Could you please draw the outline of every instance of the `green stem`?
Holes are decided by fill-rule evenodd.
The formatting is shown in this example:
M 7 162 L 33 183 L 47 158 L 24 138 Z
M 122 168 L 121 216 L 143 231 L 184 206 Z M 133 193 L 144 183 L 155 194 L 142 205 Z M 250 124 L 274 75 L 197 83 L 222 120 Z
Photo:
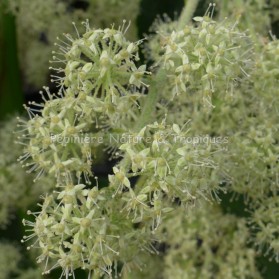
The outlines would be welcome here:
M 181 29 L 190 21 L 196 9 L 199 2 L 199 0 L 187 0 L 187 2 L 180 16 L 180 18 L 178 24 L 178 28 Z
M 155 119 L 152 116 L 152 114 L 155 110 L 156 105 L 158 97 L 165 85 L 165 81 L 166 77 L 165 70 L 164 72 L 161 68 L 158 72 L 154 78 L 153 81 L 150 86 L 151 89 L 148 94 L 145 101 L 145 104 L 142 110 L 141 115 L 135 128 L 136 131 L 139 130 L 149 123 L 154 122 Z
M 154 78 L 152 84 L 151 82 L 150 88 L 151 88 L 146 98 L 145 104 L 142 110 L 142 112 L 137 124 L 136 125 L 135 130 L 139 130 L 145 126 L 145 125 L 154 121 L 156 119 L 153 119 L 152 114 L 154 112 L 159 94 L 160 94 L 166 84 L 166 74 L 164 70 L 160 69 Z M 195 11 L 198 4 L 199 0 L 188 0 L 186 5 L 184 8 L 180 17 L 178 27 L 181 28 L 190 21 L 192 16 Z

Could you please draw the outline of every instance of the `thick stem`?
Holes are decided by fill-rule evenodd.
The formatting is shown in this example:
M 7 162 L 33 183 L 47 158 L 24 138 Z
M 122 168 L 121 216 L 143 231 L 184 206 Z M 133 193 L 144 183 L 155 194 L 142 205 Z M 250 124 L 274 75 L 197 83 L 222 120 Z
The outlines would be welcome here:
M 147 124 L 155 121 L 156 120 L 152 118 L 152 112 L 154 112 L 159 94 L 161 93 L 161 91 L 165 85 L 165 81 L 166 77 L 165 71 L 161 69 L 162 70 L 159 70 L 150 86 L 151 89 L 148 94 L 145 101 L 145 104 L 142 110 L 141 115 L 136 125 L 135 129 L 136 131 L 141 129 L 142 128 Z
M 180 16 L 180 18 L 178 24 L 178 28 L 181 29 L 190 21 L 196 9 L 199 2 L 199 0 L 187 0 L 187 2 Z

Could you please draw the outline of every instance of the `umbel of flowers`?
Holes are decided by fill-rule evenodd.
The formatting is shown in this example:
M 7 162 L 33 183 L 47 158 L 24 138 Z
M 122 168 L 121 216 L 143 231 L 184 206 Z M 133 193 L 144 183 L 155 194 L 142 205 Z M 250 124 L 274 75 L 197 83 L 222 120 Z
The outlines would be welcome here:
M 216 22 L 212 19 L 214 4 L 210 6 L 204 17 L 195 17 L 193 24 L 188 24 L 197 1 L 189 1 L 178 22 L 169 22 L 152 42 L 150 54 L 156 58 L 152 72 L 147 71 L 146 66 L 140 64 L 138 49 L 142 41 L 130 42 L 125 37 L 127 27 L 125 23 L 118 28 L 95 29 L 90 27 L 88 21 L 84 22 L 85 32 L 80 34 L 75 25 L 76 37 L 65 34 L 57 43 L 59 50 L 53 53 L 52 69 L 58 72 L 52 77 L 58 88 L 58 96 L 53 96 L 47 87 L 42 95 L 45 102 L 41 104 L 31 103 L 27 110 L 30 117 L 29 121 L 20 120 L 27 133 L 21 137 L 26 147 L 19 161 L 31 171 L 37 171 L 37 180 L 43 175 L 53 177 L 56 181 L 56 190 L 44 197 L 38 212 L 28 212 L 34 220 L 23 220 L 30 233 L 24 237 L 23 241 L 30 241 L 29 247 L 39 248 L 38 262 L 45 262 L 45 274 L 57 267 L 62 267 L 62 274 L 67 278 L 80 268 L 88 271 L 88 278 L 115 277 L 130 278 L 129 271 L 143 268 L 150 255 L 158 256 L 161 244 L 169 245 L 170 249 L 164 258 L 167 267 L 165 272 L 179 278 L 184 268 L 195 279 L 197 266 L 202 266 L 200 274 L 207 274 L 213 268 L 220 269 L 220 279 L 232 265 L 238 265 L 236 257 L 241 257 L 241 267 L 235 271 L 230 269 L 231 278 L 261 278 L 254 266 L 256 254 L 254 249 L 247 247 L 246 240 L 251 237 L 245 220 L 223 214 L 221 210 L 212 208 L 211 204 L 219 201 L 219 192 L 250 192 L 249 199 L 254 201 L 260 198 L 249 190 L 249 180 L 243 188 L 237 179 L 247 175 L 239 168 L 249 166 L 249 173 L 259 169 L 259 164 L 244 160 L 238 156 L 243 150 L 263 151 L 268 177 L 259 182 L 259 187 L 264 187 L 263 203 L 249 208 L 254 214 L 249 221 L 258 232 L 255 239 L 259 246 L 263 243 L 269 247 L 267 251 L 278 253 L 278 230 L 276 218 L 270 218 L 271 225 L 264 223 L 266 207 L 271 213 L 278 204 L 278 179 L 269 189 L 268 180 L 275 177 L 279 159 L 274 154 L 278 144 L 269 148 L 264 142 L 243 146 L 243 138 L 232 138 L 232 149 L 210 142 L 189 141 L 198 131 L 223 135 L 230 127 L 234 132 L 238 126 L 246 129 L 247 123 L 230 121 L 227 128 L 223 122 L 238 105 L 242 115 L 250 115 L 242 106 L 252 109 L 253 105 L 240 93 L 245 89 L 249 93 L 255 89 L 259 90 L 256 75 L 259 68 L 267 74 L 276 71 L 269 54 L 276 50 L 272 45 L 257 63 L 253 63 L 253 41 L 249 35 L 237 29 L 237 24 L 228 21 Z M 101 187 L 91 168 L 98 158 L 96 150 L 105 146 L 117 160 L 108 179 L 106 187 Z M 202 233 L 203 229 L 210 234 L 220 234 L 227 247 L 235 252 L 225 253 L 220 246 L 212 256 L 212 250 L 217 244 Z M 188 253 L 193 253 L 196 238 L 202 240 L 198 252 L 207 254 L 205 258 L 197 254 L 197 260 L 190 260 Z M 175 241 L 171 227 L 177 225 L 180 220 L 184 224 L 179 230 L 179 240 Z M 126 135 L 128 140 L 124 143 L 110 141 L 110 134 L 121 136 Z M 227 241 L 232 233 L 235 239 L 242 237 L 237 247 Z M 264 108 L 267 97 L 256 96 L 256 100 Z M 89 140 L 98 135 L 103 137 L 102 144 Z M 211 222 L 216 222 L 216 228 L 207 228 Z M 174 262 L 178 262 L 183 259 L 174 272 Z M 219 220 L 211 219 L 208 209 Z M 186 100 L 187 105 L 183 109 L 179 107 Z M 237 134 L 245 137 L 247 130 Z M 219 263 L 225 256 L 226 264 Z M 185 221 L 185 214 L 192 217 Z M 169 100 L 162 104 L 161 99 Z
M 52 49 L 57 37 L 64 32 L 75 33 L 74 29 L 69 25 L 73 21 L 82 21 L 87 19 L 98 28 L 105 28 L 113 23 L 118 26 L 124 18 L 132 23 L 126 35 L 131 39 L 137 39 L 136 19 L 139 13 L 140 1 L 138 0 L 131 1 L 127 0 L 97 0 L 75 1 L 51 0 L 47 1 L 41 0 L 10 0 L 0 2 L 1 8 L 4 9 L 6 4 L 6 10 L 16 17 L 17 36 L 19 57 L 21 69 L 28 84 L 39 88 L 47 82 L 50 73 L 49 68 L 45 66 L 50 58 Z

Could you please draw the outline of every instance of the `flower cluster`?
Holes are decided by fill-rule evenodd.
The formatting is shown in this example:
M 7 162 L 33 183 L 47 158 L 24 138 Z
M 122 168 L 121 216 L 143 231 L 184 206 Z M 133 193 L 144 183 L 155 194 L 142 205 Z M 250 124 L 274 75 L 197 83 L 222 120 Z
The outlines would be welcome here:
M 196 145 L 186 143 L 187 131 L 182 131 L 177 124 L 170 126 L 163 122 L 146 125 L 139 133 L 133 136 L 138 141 L 131 141 L 120 146 L 120 150 L 124 151 L 132 167 L 124 169 L 114 167 L 114 175 L 109 177 L 111 184 L 116 190 L 114 196 L 120 192 L 127 204 L 124 208 L 128 215 L 132 216 L 133 222 L 139 222 L 151 217 L 153 221 L 152 229 L 156 229 L 160 225 L 163 214 L 171 211 L 173 205 L 175 208 L 175 200 L 179 200 L 182 205 L 186 207 L 193 204 L 201 199 L 209 199 L 214 198 L 219 186 L 215 184 L 214 178 L 210 179 L 210 174 L 218 167 L 214 160 L 214 153 L 221 152 L 221 148 L 208 145 Z M 128 177 L 136 177 L 141 176 L 133 189 Z M 128 189 L 128 193 L 123 193 L 123 189 Z
M 131 26 L 128 31 L 129 38 L 133 40 L 137 38 L 137 30 L 135 22 L 139 9 L 139 0 L 130 1 L 124 0 L 95 0 L 81 1 L 78 3 L 75 1 L 66 2 L 61 0 L 12 0 L 8 1 L 8 10 L 16 16 L 17 34 L 20 61 L 22 70 L 28 82 L 36 87 L 40 87 L 48 81 L 49 70 L 46 66 L 51 56 L 52 47 L 56 40 L 57 36 L 64 32 L 74 33 L 69 23 L 73 21 L 80 21 L 89 19 L 96 28 L 103 28 L 109 26 L 113 23 L 117 25 L 121 24 L 122 19 L 132 20 Z
M 79 177 L 83 172 L 86 177 L 91 173 L 91 147 L 88 143 L 83 141 L 83 145 L 79 142 L 66 141 L 63 143 L 56 142 L 56 137 L 60 136 L 66 139 L 70 139 L 76 137 L 80 137 L 94 127 L 95 121 L 93 109 L 89 110 L 84 110 L 81 102 L 76 98 L 70 96 L 59 99 L 53 99 L 46 102 L 41 116 L 37 115 L 33 115 L 29 121 L 21 120 L 22 124 L 26 126 L 28 130 L 28 134 L 32 137 L 24 153 L 19 159 L 25 166 L 30 168 L 30 171 L 36 170 L 39 178 L 45 171 L 52 173 L 57 177 L 69 175 L 69 171 L 75 171 Z M 32 156 L 33 162 L 28 164 L 29 156 Z
M 137 52 L 139 42 L 135 43 L 129 42 L 125 37 L 125 25 L 123 25 L 119 31 L 112 28 L 91 30 L 86 22 L 86 33 L 79 39 L 74 39 L 69 35 L 65 35 L 72 44 L 71 47 L 61 46 L 60 50 L 65 52 L 64 56 L 68 59 L 65 69 L 65 79 L 61 83 L 74 92 L 81 89 L 86 93 L 94 91 L 94 94 L 100 94 L 101 100 L 110 94 L 112 99 L 118 96 L 127 95 L 124 86 L 129 84 L 141 87 L 143 77 L 145 73 L 145 66 L 136 67 L 135 62 L 139 60 Z
M 235 216 L 223 213 L 220 207 L 201 203 L 190 215 L 181 210 L 174 211 L 166 218 L 159 230 L 161 237 L 161 246 L 166 247 L 160 255 L 155 256 L 145 255 L 142 260 L 147 264 L 142 272 L 136 272 L 121 278 L 126 279 L 137 278 L 135 279 L 148 278 L 152 279 L 161 278 L 172 278 L 176 279 L 189 278 L 198 278 L 200 277 L 208 279 L 217 278 L 243 278 L 248 279 L 255 278 L 259 279 L 263 278 L 256 267 L 257 257 L 256 251 L 247 244 L 249 237 L 249 230 L 245 223 L 245 219 L 239 219 Z
M 278 206 L 275 201 L 278 191 L 278 174 L 279 170 L 278 159 L 278 139 L 279 132 L 278 119 L 278 41 L 274 36 L 272 42 L 263 42 L 260 37 L 258 41 L 252 40 L 261 46 L 255 49 L 254 66 L 246 71 L 250 76 L 247 80 L 242 79 L 234 89 L 233 96 L 224 98 L 218 92 L 225 92 L 221 87 L 211 97 L 211 102 L 215 107 L 209 112 L 201 112 L 200 102 L 201 96 L 194 96 L 199 90 L 189 90 L 194 94 L 176 96 L 169 104 L 168 113 L 171 120 L 181 124 L 187 119 L 192 118 L 190 136 L 192 131 L 204 134 L 227 135 L 230 139 L 227 152 L 215 159 L 221 165 L 227 174 L 222 183 L 226 185 L 232 195 L 238 197 L 243 195 L 245 197 L 247 210 L 254 212 L 256 204 L 260 201 L 266 204 L 256 210 L 257 219 L 256 223 L 257 233 L 256 242 L 260 248 L 261 252 L 266 251 L 273 258 L 278 261 L 278 251 L 276 247 L 277 237 L 277 231 L 273 223 L 263 212 L 268 212 L 269 216 L 276 216 Z M 170 37 L 167 22 L 160 31 L 162 40 Z M 189 38 L 189 42 L 194 42 L 198 35 L 192 34 Z M 187 55 L 191 50 L 182 48 Z M 212 47 L 204 44 L 206 51 Z M 239 57 L 244 58 L 246 54 L 244 50 L 243 56 L 239 53 Z M 243 51 L 245 47 L 234 50 L 233 51 Z M 195 82 L 201 80 L 201 77 L 194 79 Z M 188 75 L 194 77 L 192 70 Z M 245 46 L 245 40 L 243 36 L 242 41 Z M 269 199 L 270 206 L 266 207 Z M 216 183 L 220 183 L 220 180 L 216 179 Z M 196 18 L 198 22 L 202 18 Z M 228 76 L 222 74 L 222 78 Z M 248 51 L 250 46 L 246 45 Z M 238 63 L 234 66 L 242 65 Z M 175 30 L 175 24 L 172 29 Z M 266 222 L 262 220 L 270 220 Z
M 26 240 L 34 236 L 38 237 L 38 243 L 43 252 L 38 258 L 38 262 L 46 261 L 47 263 L 49 258 L 53 259 L 57 259 L 56 265 L 63 267 L 63 274 L 72 274 L 73 270 L 80 267 L 85 269 L 86 268 L 90 270 L 99 267 L 105 271 L 107 266 L 112 266 L 111 255 L 117 255 L 120 253 L 113 249 L 116 245 L 119 235 L 108 237 L 106 232 L 110 230 L 107 224 L 101 213 L 96 207 L 98 200 L 103 200 L 102 196 L 97 191 L 91 190 L 85 190 L 85 185 L 67 185 L 64 190 L 59 193 L 57 200 L 51 195 L 45 197 L 40 214 L 36 217 L 36 221 L 34 224 L 27 221 L 23 220 L 24 225 L 32 226 L 35 233 L 23 238 Z M 44 271 L 48 274 L 50 270 L 56 267 L 56 266 Z M 36 241 L 32 246 L 36 245 Z
M 279 261 L 279 236 L 278 238 L 279 232 L 278 224 L 279 208 L 279 203 L 278 192 L 275 192 L 271 197 L 260 200 L 257 205 L 255 210 L 252 215 L 251 222 L 253 224 L 253 228 L 255 232 L 255 240 L 258 250 L 266 255 L 269 255 L 272 260 L 274 257 L 277 262 Z
M 152 253 L 152 266 L 162 260 L 162 278 L 261 278 L 255 266 L 255 250 L 247 247 L 247 242 L 251 236 L 244 219 L 223 213 L 219 207 L 209 205 L 220 201 L 219 194 L 245 195 L 247 201 L 244 206 L 251 211 L 251 221 L 257 231 L 256 242 L 259 246 L 268 245 L 268 252 L 272 252 L 278 260 L 278 231 L 276 227 L 278 202 L 278 111 L 277 66 L 278 42 L 274 40 L 259 50 L 253 46 L 255 38 L 241 32 L 227 20 L 218 23 L 212 19 L 213 12 L 202 17 L 195 17 L 192 25 L 183 22 L 183 16 L 176 22 L 169 21 L 161 25 L 149 48 L 156 66 L 152 76 L 139 61 L 138 49 L 141 42 L 130 42 L 125 38 L 126 28 L 125 23 L 119 28 L 91 29 L 88 22 L 84 22 L 86 33 L 80 34 L 76 27 L 77 38 L 65 33 L 66 42 L 60 39 L 57 44 L 59 51 L 54 52 L 53 62 L 57 67 L 50 68 L 58 74 L 51 76 L 58 87 L 58 96 L 53 96 L 46 87 L 47 98 L 42 94 L 45 104 L 31 103 L 27 110 L 31 120 L 20 120 L 26 134 L 21 138 L 25 145 L 25 153 L 19 159 L 40 177 L 43 173 L 56 177 L 56 191 L 46 195 L 39 211 L 27 213 L 35 217 L 35 221 L 23 220 L 30 233 L 24 237 L 24 241 L 34 241 L 28 248 L 35 247 L 41 251 L 37 262 L 46 262 L 45 274 L 57 267 L 62 267 L 62 274 L 68 278 L 77 268 L 86 269 L 90 278 L 114 277 L 131 278 L 129 271 L 144 267 Z M 96 152 L 104 146 L 117 157 L 104 185 L 91 186 Z M 210 137 L 225 137 L 229 143 L 224 149 L 222 143 L 213 144 L 210 140 L 196 142 L 193 138 L 200 135 Z M 116 135 L 129 135 L 125 143 L 120 141 L 114 144 L 108 141 L 109 133 Z M 83 140 L 74 140 L 101 134 L 105 140 L 103 144 Z M 147 269 L 144 275 L 148 278 L 159 278 Z M 203 110 L 202 103 L 211 109 Z M 55 140 L 61 137 L 66 140 L 61 142 Z M 158 45 L 162 46 L 162 52 L 158 51 Z
M 168 73 L 171 86 L 168 90 L 174 96 L 187 93 L 195 94 L 201 92 L 205 104 L 212 106 L 211 97 L 213 92 L 221 96 L 225 93 L 233 95 L 234 91 L 238 84 L 248 77 L 253 64 L 250 56 L 252 53 L 251 41 L 248 35 L 239 31 L 236 27 L 236 23 L 232 24 L 225 20 L 222 22 L 217 22 L 206 16 L 204 17 L 198 17 L 194 18 L 198 26 L 190 26 L 186 25 L 183 29 L 174 30 L 169 34 L 161 34 L 162 47 L 164 48 L 164 52 L 162 56 L 161 63 Z
M 117 271 L 117 263 L 120 259 L 123 264 L 122 268 L 124 272 L 132 262 L 137 262 L 137 249 L 150 249 L 151 242 L 148 237 L 148 232 L 141 231 L 138 234 L 134 229 L 131 222 L 123 217 L 118 209 L 121 204 L 118 199 L 109 201 L 107 188 L 99 190 L 98 186 L 88 189 L 82 184 L 74 185 L 70 184 L 64 186 L 63 190 L 54 195 L 47 195 L 41 205 L 41 211 L 38 213 L 27 212 L 37 217 L 34 223 L 23 219 L 23 225 L 30 227 L 31 234 L 23 238 L 23 241 L 28 241 L 34 238 L 37 239 L 29 247 L 37 247 L 41 249 L 42 253 L 37 259 L 38 262 L 46 261 L 46 268 L 44 272 L 46 274 L 56 267 L 61 266 L 63 270 L 62 275 L 68 276 L 73 273 L 75 269 L 81 268 L 100 276 L 104 275 L 111 276 L 113 273 L 113 265 Z M 48 263 L 54 260 L 55 264 L 49 268 Z M 129 245 L 129 251 L 125 248 Z
M 88 22 L 85 22 L 86 32 L 81 37 L 78 32 L 78 38 L 74 39 L 69 35 L 65 35 L 71 44 L 71 46 L 64 42 L 65 46 L 59 46 L 60 50 L 67 61 L 65 69 L 55 68 L 59 72 L 64 72 L 65 77 L 56 76 L 59 87 L 61 98 L 53 97 L 48 88 L 44 88 L 48 98 L 43 97 L 45 104 L 30 103 L 31 107 L 27 108 L 30 118 L 29 122 L 21 121 L 26 127 L 30 139 L 27 144 L 26 153 L 19 158 L 23 162 L 31 156 L 33 160 L 32 164 L 28 162 L 24 166 L 29 166 L 31 171 L 36 170 L 39 176 L 45 172 L 54 174 L 59 180 L 61 176 L 66 179 L 72 172 L 79 178 L 83 173 L 88 183 L 91 172 L 92 158 L 94 154 L 94 143 L 83 141 L 73 141 L 88 135 L 96 134 L 102 128 L 103 132 L 110 129 L 127 129 L 137 118 L 139 111 L 139 100 L 144 95 L 138 93 L 143 84 L 142 79 L 147 73 L 144 65 L 137 68 L 135 63 L 138 58 L 137 50 L 139 42 L 131 43 L 124 38 L 125 24 L 119 30 L 111 29 L 90 29 Z M 65 138 L 64 145 L 54 141 L 58 137 Z M 57 63 L 62 59 L 54 55 L 54 59 Z
M 17 164 L 17 159 L 23 151 L 23 146 L 14 143 L 17 139 L 16 134 L 14 134 L 14 128 L 17 123 L 17 117 L 12 117 L 1 124 L 0 131 L 0 140 L 1 144 L 0 149 L 0 227 L 5 227 L 9 222 L 15 209 L 26 209 L 26 207 L 33 203 L 38 199 L 39 195 L 55 187 L 54 182 L 50 177 L 46 177 L 39 183 L 33 183 L 34 175 L 27 175 L 23 169 Z
M 139 60 L 138 53 L 138 47 L 141 41 L 134 43 L 130 42 L 124 37 L 127 30 L 124 22 L 121 28 L 117 30 L 113 28 L 99 29 L 91 29 L 88 22 L 85 22 L 86 32 L 81 37 L 78 32 L 78 38 L 74 39 L 69 35 L 64 35 L 71 45 L 65 42 L 59 45 L 59 51 L 67 62 L 64 69 L 60 68 L 50 68 L 55 70 L 59 73 L 63 72 L 66 77 L 54 76 L 54 80 L 62 89 L 67 88 L 66 95 L 86 97 L 86 102 L 92 104 L 98 112 L 105 114 L 110 120 L 112 125 L 124 125 L 126 117 L 135 120 L 137 112 L 133 107 L 137 107 L 142 91 L 146 85 L 143 80 L 147 73 L 145 64 L 137 67 L 135 63 Z M 64 59 L 57 56 L 60 53 L 54 52 L 53 62 L 58 62 Z
M 262 0 L 255 1 L 251 0 L 245 1 L 246 0 L 241 0 L 234 3 L 230 1 L 229 2 L 221 1 L 216 1 L 217 3 L 216 7 L 218 12 L 218 16 L 221 20 L 226 17 L 233 18 L 239 18 L 239 26 L 238 24 L 240 30 L 245 30 L 249 29 L 255 37 L 259 33 L 263 34 L 268 32 L 271 24 L 270 14 L 269 16 L 270 10 L 268 9 L 276 10 L 275 5 L 269 4 L 266 1 Z
M 205 279 L 218 278 L 255 278 L 259 279 L 262 278 L 256 267 L 256 251 L 246 246 L 249 238 L 249 232 L 244 219 L 239 219 L 232 215 L 223 214 L 220 208 L 202 204 L 201 208 L 197 208 L 193 214 L 185 216 L 181 211 L 182 217 L 177 213 L 167 220 L 161 229 L 165 231 L 165 240 L 169 245 L 169 251 L 164 260 L 165 266 L 163 278 L 196 278 L 200 276 Z

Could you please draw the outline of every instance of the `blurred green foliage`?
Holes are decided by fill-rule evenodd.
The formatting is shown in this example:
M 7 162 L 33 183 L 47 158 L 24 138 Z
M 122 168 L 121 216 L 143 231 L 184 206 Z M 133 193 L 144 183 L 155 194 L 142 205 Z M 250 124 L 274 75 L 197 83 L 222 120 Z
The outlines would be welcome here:
M 16 30 L 15 19 L 12 15 L 4 13 L 4 11 L 0 10 L 0 73 L 0 120 L 3 120 L 6 116 L 6 115 L 21 111 L 23 102 L 23 96 L 21 86 L 19 66 L 17 55 Z

